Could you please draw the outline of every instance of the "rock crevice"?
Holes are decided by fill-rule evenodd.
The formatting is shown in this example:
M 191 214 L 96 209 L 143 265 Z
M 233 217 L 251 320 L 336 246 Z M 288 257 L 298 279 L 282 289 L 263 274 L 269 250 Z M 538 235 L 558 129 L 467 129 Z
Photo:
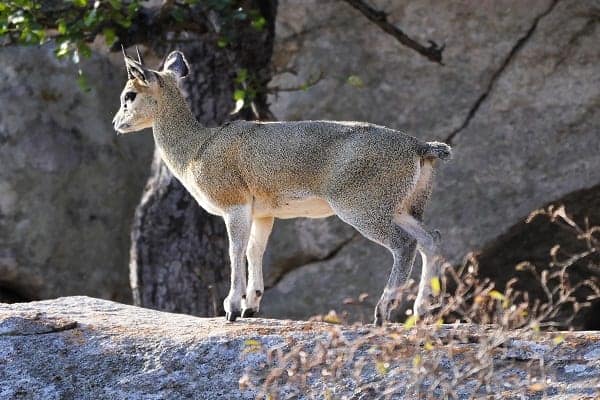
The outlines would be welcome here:
M 517 55 L 520 49 L 524 46 L 534 33 L 539 23 L 543 18 L 551 13 L 560 0 L 553 0 L 547 9 L 533 19 L 531 26 L 522 37 L 517 40 L 515 44 L 504 58 L 501 64 L 492 75 L 483 92 L 476 100 L 469 110 L 462 124 L 447 135 L 444 141 L 449 144 L 452 144 L 455 137 L 468 126 L 471 120 L 472 120 L 482 104 L 491 93 L 495 84 L 512 61 Z

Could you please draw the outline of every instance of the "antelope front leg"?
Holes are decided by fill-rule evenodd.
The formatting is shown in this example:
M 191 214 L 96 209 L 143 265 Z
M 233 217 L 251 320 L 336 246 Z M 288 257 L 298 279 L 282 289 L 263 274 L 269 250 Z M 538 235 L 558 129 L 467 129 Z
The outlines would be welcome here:
M 250 234 L 251 224 L 251 206 L 243 205 L 231 208 L 224 214 L 224 218 L 228 234 L 229 242 L 229 254 L 231 265 L 231 284 L 229 293 L 224 302 L 224 307 L 226 314 L 226 319 L 231 322 L 235 321 L 237 317 L 241 315 L 241 304 L 246 288 L 245 254 Z
M 257 218 L 252 221 L 252 225 L 247 253 L 248 265 L 248 281 L 246 293 L 242 300 L 242 317 L 250 317 L 259 311 L 260 302 L 264 291 L 264 286 L 262 270 L 262 260 L 269 236 L 273 226 L 274 218 L 269 217 Z

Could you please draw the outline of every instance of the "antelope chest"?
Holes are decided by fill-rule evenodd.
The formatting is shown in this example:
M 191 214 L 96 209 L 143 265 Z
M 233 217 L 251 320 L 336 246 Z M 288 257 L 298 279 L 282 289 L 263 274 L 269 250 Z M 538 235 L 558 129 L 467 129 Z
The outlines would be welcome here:
M 217 203 L 210 199 L 210 197 L 204 192 L 195 188 L 189 189 L 186 187 L 200 206 L 209 213 L 214 215 L 223 216 L 223 209 L 221 209 Z
M 201 187 L 197 184 L 194 175 L 190 172 L 189 172 L 180 176 L 174 172 L 174 174 L 199 205 L 201 207 L 206 211 L 211 214 L 219 216 L 223 216 L 223 210 L 216 201 L 209 196 L 207 192 L 203 191 Z

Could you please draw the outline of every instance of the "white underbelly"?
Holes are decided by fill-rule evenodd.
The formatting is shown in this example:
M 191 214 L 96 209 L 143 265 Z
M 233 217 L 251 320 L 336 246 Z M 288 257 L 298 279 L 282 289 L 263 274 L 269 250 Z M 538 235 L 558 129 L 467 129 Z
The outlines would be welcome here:
M 277 207 L 256 201 L 254 205 L 253 214 L 258 217 L 262 217 L 271 216 L 282 219 L 297 218 L 305 217 L 306 218 L 324 218 L 333 215 L 334 212 L 326 201 L 317 197 L 308 197 L 306 198 L 298 198 L 281 200 Z

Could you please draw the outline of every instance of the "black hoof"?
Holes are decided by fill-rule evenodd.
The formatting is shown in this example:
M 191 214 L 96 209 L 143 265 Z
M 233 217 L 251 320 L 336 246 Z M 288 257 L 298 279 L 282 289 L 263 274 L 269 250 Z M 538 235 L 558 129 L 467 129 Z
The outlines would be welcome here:
M 235 322 L 237 318 L 238 316 L 239 318 L 240 314 L 239 312 L 226 312 L 226 320 L 230 322 Z
M 384 319 L 382 315 L 379 311 L 380 310 L 376 310 L 374 316 L 374 322 L 373 322 L 375 326 L 382 326 Z
M 253 317 L 257 314 L 255 310 L 250 308 L 248 309 L 243 309 L 241 317 L 244 318 L 249 318 Z
M 383 325 L 383 319 L 379 316 L 375 316 L 374 321 L 374 325 L 379 327 Z

